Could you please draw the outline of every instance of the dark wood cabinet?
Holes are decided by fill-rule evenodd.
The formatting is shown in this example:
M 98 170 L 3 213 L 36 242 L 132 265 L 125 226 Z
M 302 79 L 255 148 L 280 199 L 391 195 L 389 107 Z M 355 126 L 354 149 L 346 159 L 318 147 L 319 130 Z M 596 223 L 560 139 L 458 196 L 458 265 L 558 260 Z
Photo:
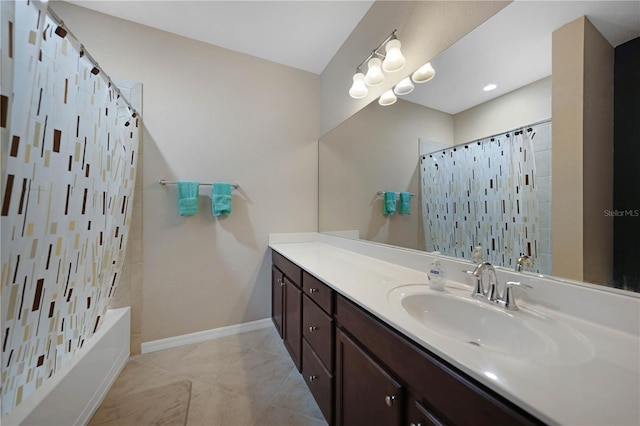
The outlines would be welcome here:
M 537 425 L 544 424 L 527 412 L 426 349 L 337 292 L 278 253 L 274 251 L 272 275 L 272 317 L 297 368 L 301 372 L 329 425 L 413 425 L 417 426 L 460 425 Z
M 272 320 L 280 337 L 283 337 L 283 313 L 284 291 L 284 276 L 282 272 L 274 266 L 272 266 L 272 289 L 271 312 Z
M 284 334 L 283 338 L 285 347 L 286 347 L 298 371 L 301 371 L 302 331 L 302 291 L 285 276 L 284 281 Z
M 338 330 L 336 334 L 336 347 L 337 351 L 336 362 L 336 424 L 343 426 L 376 425 L 401 425 L 403 402 L 403 387 L 394 377 L 343 332 Z

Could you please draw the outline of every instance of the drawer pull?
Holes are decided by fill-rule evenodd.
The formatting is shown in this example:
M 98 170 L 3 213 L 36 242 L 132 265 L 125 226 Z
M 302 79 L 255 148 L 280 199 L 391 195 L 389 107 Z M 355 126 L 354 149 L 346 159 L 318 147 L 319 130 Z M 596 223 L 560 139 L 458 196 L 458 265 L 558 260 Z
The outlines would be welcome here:
M 387 396 L 385 397 L 385 401 L 386 405 L 390 407 L 394 405 L 393 404 L 396 398 L 394 395 L 390 395 L 392 396 Z
M 320 291 L 316 288 L 310 288 L 309 291 L 311 294 L 319 292 Z
M 313 332 L 319 329 L 318 328 L 317 326 L 310 326 L 309 329 L 310 332 Z
M 314 381 L 318 379 L 318 376 L 316 375 L 310 375 L 309 378 L 309 380 L 313 382 Z
M 409 426 L 423 426 L 422 423 L 411 423 L 411 425 Z

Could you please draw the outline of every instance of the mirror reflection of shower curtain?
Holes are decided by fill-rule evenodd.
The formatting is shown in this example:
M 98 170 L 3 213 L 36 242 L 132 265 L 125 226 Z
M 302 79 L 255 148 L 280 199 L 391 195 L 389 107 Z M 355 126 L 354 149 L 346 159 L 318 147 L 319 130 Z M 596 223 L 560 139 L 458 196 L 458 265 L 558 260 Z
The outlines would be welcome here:
M 426 250 L 440 252 L 445 255 L 472 260 L 477 245 L 482 245 L 483 259 L 494 264 L 513 267 L 517 258 L 525 253 L 535 260 L 535 271 L 550 274 L 550 262 L 538 262 L 542 254 L 550 256 L 549 237 L 541 239 L 539 198 L 533 140 L 550 156 L 550 123 L 544 123 L 545 131 L 539 133 L 537 127 L 499 135 L 422 156 L 421 165 L 422 203 Z M 541 144 L 541 135 L 549 139 Z M 547 184 L 543 191 L 550 191 Z

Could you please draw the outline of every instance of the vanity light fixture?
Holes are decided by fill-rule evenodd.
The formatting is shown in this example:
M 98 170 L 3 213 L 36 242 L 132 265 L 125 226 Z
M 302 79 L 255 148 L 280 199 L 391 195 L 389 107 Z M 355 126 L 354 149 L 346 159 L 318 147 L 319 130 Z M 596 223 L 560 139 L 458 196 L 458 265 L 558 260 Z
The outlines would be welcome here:
M 393 104 L 397 101 L 397 98 L 392 89 L 389 89 L 381 95 L 378 101 L 378 103 L 382 106 L 389 106 Z
M 412 82 L 410 77 L 407 77 L 401 81 L 395 86 L 393 90 L 396 95 L 406 95 L 410 93 L 414 90 L 415 86 Z
M 356 72 L 353 77 L 353 83 L 349 91 L 350 96 L 356 99 L 364 98 L 368 93 L 366 86 L 374 87 L 383 83 L 385 77 L 384 72 L 390 73 L 399 71 L 404 67 L 406 60 L 402 54 L 401 49 L 401 44 L 396 35 L 397 30 L 394 30 L 371 54 L 356 67 Z M 366 62 L 367 66 L 367 73 L 362 77 L 362 67 Z M 380 52 L 384 46 L 386 54 Z
M 423 83 L 431 80 L 435 76 L 436 72 L 430 62 L 427 63 L 420 67 L 412 74 L 411 78 L 414 83 Z
M 358 99 L 366 97 L 368 93 L 367 87 L 365 83 L 365 75 L 362 73 L 359 67 L 353 77 L 353 84 L 349 91 L 349 95 L 353 98 Z
M 490 83 L 483 87 L 483 90 L 486 92 L 488 92 L 496 89 L 497 87 L 497 85 L 493 83 Z

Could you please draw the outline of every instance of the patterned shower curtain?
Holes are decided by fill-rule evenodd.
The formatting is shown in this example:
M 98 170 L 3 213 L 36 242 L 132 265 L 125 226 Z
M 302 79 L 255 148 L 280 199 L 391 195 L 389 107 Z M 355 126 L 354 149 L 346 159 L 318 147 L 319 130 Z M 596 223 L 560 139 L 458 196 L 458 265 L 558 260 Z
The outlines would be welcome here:
M 1 213 L 2 265 L 1 391 L 3 416 L 12 410 L 73 358 L 100 326 L 109 302 L 117 287 L 125 254 L 135 180 L 140 121 L 131 112 L 107 77 L 94 66 L 77 41 L 60 29 L 48 13 L 46 2 L 32 1 L 1 1 L 1 86 L 2 178 Z
M 550 247 L 541 247 L 550 244 L 547 240 L 542 242 L 539 234 L 540 220 L 539 199 L 533 141 L 537 131 L 533 128 L 524 128 L 518 131 L 506 133 L 422 156 L 420 160 L 423 216 L 426 250 L 440 252 L 445 255 L 472 260 L 478 246 L 482 246 L 482 259 L 497 265 L 514 266 L 517 258 L 525 253 L 535 260 L 543 253 L 550 253 Z M 536 264 L 536 270 L 542 273 L 550 273 L 545 265 Z M 551 126 L 547 122 L 542 126 Z

